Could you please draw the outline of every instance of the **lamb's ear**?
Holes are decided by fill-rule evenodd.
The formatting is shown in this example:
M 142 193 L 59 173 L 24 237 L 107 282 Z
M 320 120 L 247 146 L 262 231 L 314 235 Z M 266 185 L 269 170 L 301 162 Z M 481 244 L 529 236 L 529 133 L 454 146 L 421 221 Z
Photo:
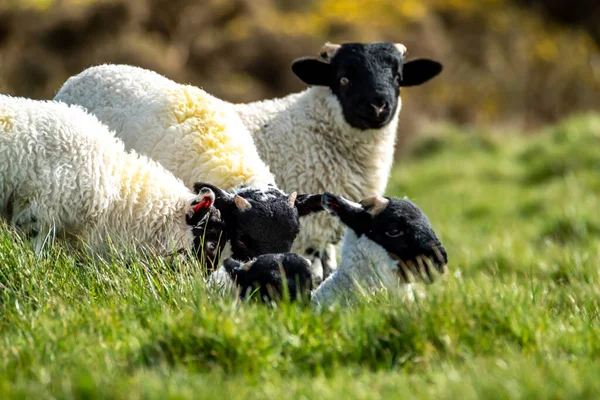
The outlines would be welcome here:
M 300 217 L 304 216 L 324 210 L 322 203 L 322 194 L 298 194 L 295 199 L 295 204 L 294 204 L 298 211 Z
M 400 86 L 405 87 L 421 85 L 439 74 L 443 68 L 442 64 L 432 60 L 426 59 L 418 59 L 406 63 L 403 65 L 402 78 Z
M 203 182 L 196 182 L 194 185 L 194 192 L 198 194 L 202 189 L 203 188 L 208 188 L 214 192 L 216 198 L 232 198 L 233 196 L 232 194 L 216 186 L 209 183 Z
M 371 219 L 371 215 L 358 203 L 346 199 L 340 196 L 326 192 L 322 196 L 322 204 L 324 209 L 334 216 L 338 217 L 342 223 L 355 231 L 359 235 L 366 233 L 369 229 Z
M 318 59 L 308 57 L 304 57 L 295 60 L 292 65 L 292 70 L 296 76 L 308 85 L 325 86 L 330 86 L 333 68 L 330 64 L 318 60 Z
M 210 189 L 206 187 L 202 187 L 199 191 L 197 199 L 192 202 L 190 211 L 186 219 L 188 224 L 193 225 L 197 225 L 206 215 L 215 201 L 215 196 L 214 192 Z

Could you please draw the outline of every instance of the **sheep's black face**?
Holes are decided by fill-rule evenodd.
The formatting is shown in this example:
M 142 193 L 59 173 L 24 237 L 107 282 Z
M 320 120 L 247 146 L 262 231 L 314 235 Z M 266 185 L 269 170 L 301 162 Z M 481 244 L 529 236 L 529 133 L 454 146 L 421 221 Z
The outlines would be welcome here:
M 220 211 L 213 206 L 206 217 L 193 227 L 192 231 L 194 235 L 194 248 L 197 255 L 204 263 L 208 271 L 214 270 L 219 266 L 220 257 L 227 240 L 226 226 L 221 217 Z
M 228 234 L 231 241 L 232 257 L 238 260 L 247 261 L 260 255 L 270 253 L 281 253 L 290 251 L 300 229 L 299 214 L 295 207 L 290 206 L 288 202 L 289 196 L 275 190 L 269 193 L 255 190 L 249 190 L 238 193 L 250 206 L 248 210 L 233 207 L 231 211 L 231 227 L 228 226 Z
M 208 269 L 214 269 L 218 263 L 220 254 L 226 242 L 226 236 L 225 225 L 221 217 L 221 213 L 214 207 L 215 195 L 213 191 L 208 188 L 202 188 L 198 194 L 198 198 L 191 203 L 192 211 L 187 217 L 187 223 L 192 226 L 193 242 L 194 251 Z
M 258 296 L 260 300 L 269 302 L 282 299 L 285 293 L 284 284 L 286 285 L 291 300 L 296 300 L 309 298 L 312 287 L 312 278 L 310 270 L 310 263 L 304 258 L 291 252 L 282 254 L 266 254 L 246 263 L 241 263 L 230 258 L 224 260 L 224 267 L 236 284 L 240 291 L 240 297 L 244 298 L 258 290 Z
M 341 106 L 346 121 L 352 126 L 361 130 L 378 129 L 388 124 L 394 117 L 397 107 L 401 87 L 419 85 L 436 76 L 442 69 L 441 64 L 430 60 L 418 60 L 404 63 L 405 47 L 387 42 L 366 44 L 350 43 L 339 45 L 325 45 L 320 56 L 325 62 L 309 58 L 297 59 L 292 66 L 294 73 L 307 84 L 314 85 L 328 86 L 337 97 Z
M 432 267 L 440 273 L 444 273 L 448 261 L 447 254 L 430 224 L 426 215 L 413 203 L 406 199 L 386 198 L 377 196 L 365 199 L 359 204 L 331 194 L 323 194 L 323 205 L 334 215 L 338 216 L 343 223 L 355 232 L 358 237 L 365 235 L 370 239 L 384 248 L 391 257 L 399 261 L 399 272 L 403 279 L 407 280 L 407 269 L 416 277 L 421 277 L 426 281 L 433 281 L 435 277 Z
M 216 194 L 215 207 L 220 210 L 226 226 L 227 237 L 231 244 L 232 258 L 242 261 L 248 261 L 260 255 L 270 253 L 284 253 L 290 251 L 300 229 L 299 217 L 322 210 L 321 203 L 321 195 L 288 195 L 275 188 L 256 189 L 246 188 L 241 190 L 235 195 L 224 191 L 213 185 L 198 182 L 194 187 L 198 190 L 203 187 L 210 187 Z

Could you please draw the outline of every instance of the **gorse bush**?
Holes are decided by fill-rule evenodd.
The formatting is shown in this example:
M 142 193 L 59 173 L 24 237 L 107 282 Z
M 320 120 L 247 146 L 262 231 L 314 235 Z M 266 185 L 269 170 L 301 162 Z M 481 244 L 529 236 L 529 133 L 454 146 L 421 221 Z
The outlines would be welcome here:
M 404 144 L 423 120 L 441 120 L 464 124 L 504 124 L 528 131 L 540 124 L 556 120 L 572 112 L 600 108 L 597 54 L 599 41 L 592 38 L 595 27 L 590 31 L 573 24 L 561 25 L 535 9 L 518 7 L 513 0 L 474 1 L 428 0 L 424 1 L 404 0 L 314 0 L 301 2 L 281 0 L 180 1 L 150 0 L 28 0 L 8 2 L 0 11 L 0 91 L 35 98 L 52 98 L 62 83 L 69 77 L 92 65 L 110 62 L 132 64 L 155 70 L 177 81 L 198 85 L 218 96 L 233 101 L 250 101 L 288 94 L 305 87 L 291 72 L 290 63 L 297 57 L 317 54 L 324 42 L 391 40 L 404 43 L 409 49 L 410 57 L 429 57 L 441 61 L 445 67 L 444 73 L 426 86 L 404 90 L 405 109 L 402 115 L 400 144 Z

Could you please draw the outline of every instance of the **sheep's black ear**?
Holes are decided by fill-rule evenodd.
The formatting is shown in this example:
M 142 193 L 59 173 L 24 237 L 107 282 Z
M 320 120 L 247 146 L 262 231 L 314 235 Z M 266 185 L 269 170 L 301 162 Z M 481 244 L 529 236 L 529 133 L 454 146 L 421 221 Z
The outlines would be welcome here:
M 292 65 L 292 70 L 296 76 L 308 85 L 325 86 L 330 86 L 332 74 L 332 66 L 329 64 L 318 60 L 314 58 L 304 57 L 305 58 L 300 58 L 294 61 Z
M 405 87 L 421 85 L 439 74 L 443 68 L 442 64 L 432 60 L 426 59 L 416 59 L 418 60 L 411 61 L 404 64 L 400 86 Z
M 204 188 L 208 188 L 214 192 L 215 196 L 214 206 L 221 211 L 225 213 L 224 217 L 228 215 L 228 211 L 234 206 L 234 195 L 214 185 L 204 182 L 196 182 L 194 185 L 194 192 L 199 193 Z
M 298 211 L 300 217 L 324 210 L 322 203 L 322 194 L 301 194 L 296 196 L 295 204 L 294 204 Z
M 198 192 L 198 198 L 192 202 L 191 207 L 191 214 L 187 216 L 187 223 L 194 226 L 198 224 L 207 214 L 215 201 L 215 196 L 214 192 L 210 189 L 206 187 L 202 187 Z
M 216 186 L 209 183 L 203 182 L 196 182 L 193 187 L 194 193 L 199 194 L 203 187 L 204 188 L 208 188 L 213 191 L 216 197 L 216 198 L 225 197 L 233 197 L 233 195 Z

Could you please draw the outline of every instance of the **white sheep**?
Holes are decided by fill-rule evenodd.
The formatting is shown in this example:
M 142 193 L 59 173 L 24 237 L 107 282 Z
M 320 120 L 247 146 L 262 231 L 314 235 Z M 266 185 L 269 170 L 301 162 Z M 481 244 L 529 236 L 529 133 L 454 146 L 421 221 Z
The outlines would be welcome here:
M 301 58 L 293 63 L 292 70 L 302 81 L 313 86 L 305 91 L 282 98 L 245 104 L 235 104 L 234 108 L 252 134 L 260 155 L 275 174 L 277 183 L 283 190 L 299 190 L 306 193 L 319 193 L 330 191 L 349 198 L 363 198 L 374 195 L 382 195 L 386 187 L 393 160 L 399 113 L 401 108 L 400 88 L 424 83 L 438 74 L 442 68 L 439 63 L 424 59 L 405 62 L 406 49 L 402 44 L 384 43 L 350 43 L 341 45 L 328 44 L 321 50 L 321 59 Z M 302 219 L 300 234 L 294 244 L 294 252 L 304 254 L 313 260 L 313 272 L 316 276 L 326 277 L 335 267 L 335 244 L 340 240 L 344 228 L 335 220 L 322 214 Z
M 416 281 L 432 282 L 441 274 L 445 273 L 448 260 L 446 252 L 436 235 L 425 214 L 414 204 L 408 200 L 375 196 L 365 199 L 360 203 L 355 203 L 336 195 L 325 193 L 322 199 L 322 206 L 347 226 L 343 241 L 340 267 L 312 292 L 312 301 L 318 308 L 336 304 L 345 305 L 356 300 L 358 294 L 372 294 L 382 288 L 392 291 L 406 289 L 409 296 L 412 288 L 405 283 Z M 292 299 L 305 295 L 311 290 L 309 262 L 299 255 L 290 253 L 263 255 L 247 263 L 241 263 L 229 259 L 225 260 L 221 280 L 227 273 L 228 285 L 235 283 L 242 298 L 257 290 L 260 298 L 267 301 L 281 299 L 285 280 Z
M 274 177 L 259 156 L 251 136 L 235 112 L 224 102 L 195 87 L 176 83 L 152 71 L 125 65 L 102 65 L 89 68 L 77 75 L 68 79 L 57 94 L 55 100 L 82 106 L 116 132 L 116 136 L 124 141 L 126 148 L 135 150 L 157 161 L 179 178 L 190 188 L 199 180 L 210 184 L 217 197 L 215 205 L 223 214 L 233 258 L 247 260 L 264 253 L 289 251 L 299 231 L 299 217 L 312 212 L 303 206 L 311 197 L 292 193 L 288 195 L 275 187 Z
M 195 236 L 193 230 L 214 201 L 214 194 L 208 188 L 198 195 L 189 190 L 182 182 L 157 163 L 133 152 L 127 153 L 122 142 L 103 124 L 79 107 L 48 101 L 40 101 L 0 95 L 0 214 L 23 234 L 31 238 L 36 250 L 40 252 L 49 231 L 76 244 L 80 238 L 92 252 L 108 251 L 110 237 L 113 246 L 124 246 L 128 248 L 151 249 L 161 252 L 193 249 Z

